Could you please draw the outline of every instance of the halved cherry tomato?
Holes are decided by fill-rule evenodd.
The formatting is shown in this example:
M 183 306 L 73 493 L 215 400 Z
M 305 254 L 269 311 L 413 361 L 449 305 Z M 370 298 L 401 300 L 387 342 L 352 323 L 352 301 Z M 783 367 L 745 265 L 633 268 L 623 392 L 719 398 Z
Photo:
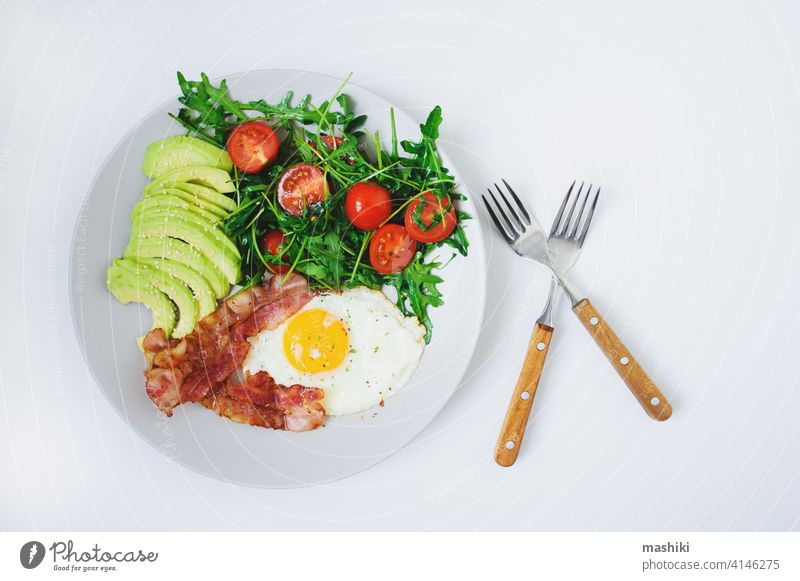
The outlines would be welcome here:
M 275 230 L 269 230 L 262 236 L 261 241 L 262 248 L 267 252 L 273 255 L 279 255 L 281 252 L 281 246 L 285 240 L 285 236 L 282 231 L 277 229 Z M 269 264 L 267 267 L 269 271 L 275 274 L 284 274 L 288 272 L 291 266 L 283 264 L 275 265 Z
M 328 149 L 333 150 L 337 148 L 343 143 L 343 139 L 341 137 L 335 136 L 326 135 L 322 135 L 320 138 L 323 143 L 325 144 Z
M 390 192 L 381 185 L 370 182 L 359 182 L 350 187 L 345 197 L 345 213 L 352 224 L 362 230 L 375 230 L 391 216 L 392 205 Z
M 267 164 L 271 163 L 276 159 L 280 145 L 278 138 L 272 128 L 266 123 L 262 121 L 250 121 L 238 125 L 229 136 L 226 148 L 235 166 L 245 173 L 256 173 L 262 170 Z
M 419 242 L 426 243 L 438 242 L 449 236 L 454 229 L 457 221 L 455 210 L 449 197 L 445 194 L 440 201 L 436 195 L 428 191 L 410 203 L 405 214 L 405 225 L 411 237 Z M 417 223 L 416 218 L 420 220 L 429 229 L 424 229 Z M 438 223 L 434 224 L 437 219 Z
M 321 135 L 320 139 L 328 149 L 333 150 L 337 149 L 343 142 L 342 138 L 337 136 Z M 348 165 L 355 165 L 355 161 L 348 156 L 345 160 Z M 316 141 L 310 140 L 308 143 L 316 150 Z
M 373 236 L 370 243 L 370 262 L 374 269 L 381 274 L 389 274 L 401 271 L 410 263 L 416 253 L 416 243 L 409 235 L 407 231 L 403 226 L 395 224 L 386 224 L 378 229 Z
M 328 194 L 328 186 L 326 178 L 322 170 L 315 166 L 307 163 L 300 163 L 289 168 L 284 172 L 279 181 L 277 191 L 277 199 L 281 206 L 288 212 L 296 216 L 302 216 L 309 206 L 324 201 Z

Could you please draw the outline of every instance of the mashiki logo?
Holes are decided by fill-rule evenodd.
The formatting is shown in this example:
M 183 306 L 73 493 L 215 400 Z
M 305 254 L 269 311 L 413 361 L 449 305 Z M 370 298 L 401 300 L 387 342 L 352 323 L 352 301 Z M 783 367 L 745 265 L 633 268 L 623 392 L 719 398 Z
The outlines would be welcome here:
M 45 556 L 45 547 L 41 542 L 35 541 L 29 541 L 23 545 L 20 551 L 20 561 L 23 567 L 27 569 L 32 569 L 37 567 L 43 560 Z

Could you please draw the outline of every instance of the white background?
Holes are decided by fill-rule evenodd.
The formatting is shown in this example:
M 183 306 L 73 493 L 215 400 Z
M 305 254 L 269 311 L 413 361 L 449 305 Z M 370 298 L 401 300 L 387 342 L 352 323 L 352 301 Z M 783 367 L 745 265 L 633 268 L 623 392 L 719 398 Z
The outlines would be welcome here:
M 800 83 L 797 5 L 791 2 L 449 2 L 352 3 L 344 2 L 98 2 L 7 2 L 0 6 L 0 179 L 3 325 L 0 343 L 0 525 L 1 529 L 221 529 L 784 530 L 800 528 L 798 333 Z M 409 447 L 367 472 L 329 486 L 294 490 L 262 490 L 232 486 L 185 470 L 140 441 L 112 411 L 90 378 L 73 335 L 66 287 L 70 238 L 82 197 L 101 162 L 124 133 L 155 105 L 177 92 L 174 71 L 215 76 L 255 68 L 299 68 L 344 76 L 389 98 L 420 120 L 435 103 L 445 108 L 443 143 L 474 195 L 503 175 L 530 201 L 542 222 L 548 223 L 573 178 L 601 183 L 605 191 L 586 247 L 573 272 L 575 281 L 607 315 L 672 402 L 675 416 L 663 425 L 648 419 L 563 304 L 558 314 L 555 336 L 519 462 L 511 469 L 497 467 L 490 456 L 533 322 L 542 305 L 547 283 L 545 273 L 515 257 L 487 227 L 489 290 L 484 332 L 462 387 L 438 418 Z

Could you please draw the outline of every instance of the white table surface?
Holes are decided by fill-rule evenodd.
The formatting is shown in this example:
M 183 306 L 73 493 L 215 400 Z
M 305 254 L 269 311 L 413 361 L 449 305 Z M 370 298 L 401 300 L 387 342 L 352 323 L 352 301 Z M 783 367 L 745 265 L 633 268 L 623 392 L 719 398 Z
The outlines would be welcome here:
M 800 265 L 800 101 L 798 5 L 791 2 L 464 2 L 434 3 L 262 2 L 19 2 L 0 5 L 0 178 L 3 329 L 0 339 L 0 529 L 196 529 L 783 530 L 800 528 L 800 392 L 798 388 Z M 548 279 L 536 266 L 517 260 L 485 223 L 489 248 L 489 289 L 484 331 L 462 387 L 438 418 L 407 448 L 373 469 L 326 487 L 273 491 L 238 487 L 185 470 L 139 440 L 110 408 L 88 374 L 74 337 L 66 293 L 69 244 L 83 194 L 104 157 L 127 130 L 152 107 L 176 93 L 175 72 L 221 74 L 254 68 L 299 68 L 344 76 L 387 97 L 419 119 L 436 103 L 446 111 L 442 142 L 475 194 L 501 175 L 513 183 L 547 224 L 573 177 L 602 184 L 604 192 L 590 239 L 574 271 L 574 280 L 617 327 L 672 402 L 675 416 L 663 425 L 648 419 L 564 305 L 558 312 L 554 341 L 520 459 L 510 470 L 494 465 L 491 453 L 533 322 L 542 305 Z

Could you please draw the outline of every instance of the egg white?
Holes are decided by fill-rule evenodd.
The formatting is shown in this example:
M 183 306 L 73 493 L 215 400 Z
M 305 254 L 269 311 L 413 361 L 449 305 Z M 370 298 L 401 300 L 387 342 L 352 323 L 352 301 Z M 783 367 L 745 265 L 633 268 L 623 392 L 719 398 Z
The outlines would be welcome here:
M 341 365 L 334 369 L 314 374 L 301 372 L 291 365 L 284 354 L 283 337 L 291 318 L 274 330 L 267 330 L 250 339 L 252 347 L 243 365 L 245 372 L 267 371 L 278 383 L 286 385 L 296 384 L 323 388 L 325 392 L 323 403 L 329 416 L 354 414 L 379 404 L 406 385 L 417 368 L 425 347 L 424 339 L 425 329 L 415 317 L 406 317 L 381 291 L 358 287 L 340 292 L 319 295 L 312 299 L 300 312 L 311 309 L 323 309 L 343 322 L 348 335 L 349 351 Z

